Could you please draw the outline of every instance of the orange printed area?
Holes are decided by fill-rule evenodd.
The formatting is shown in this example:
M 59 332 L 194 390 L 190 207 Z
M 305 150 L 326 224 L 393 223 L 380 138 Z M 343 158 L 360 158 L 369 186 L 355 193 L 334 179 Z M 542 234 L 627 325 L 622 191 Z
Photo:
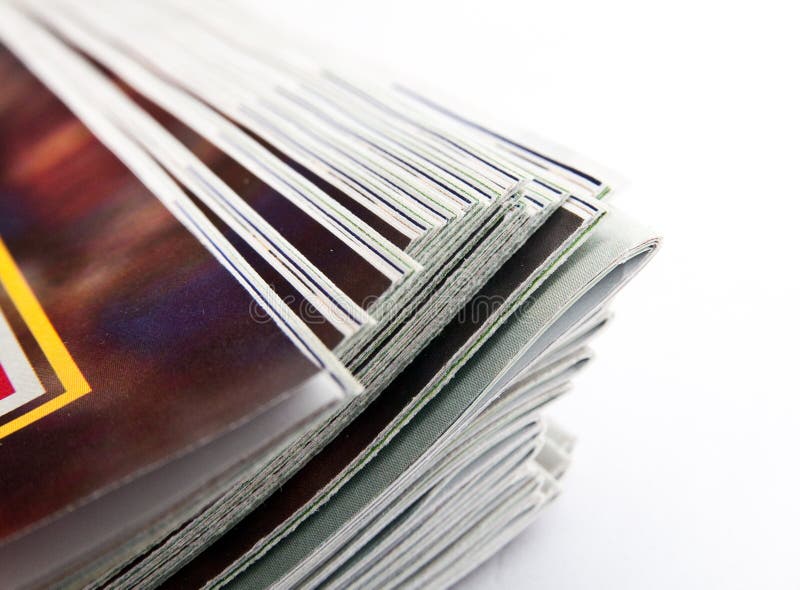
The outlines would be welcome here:
M 0 439 L 7 436 L 68 404 L 91 391 L 90 387 L 58 334 L 55 330 L 1 238 L 0 239 L 0 282 L 48 360 L 64 389 L 64 393 L 5 424 L 0 425 Z

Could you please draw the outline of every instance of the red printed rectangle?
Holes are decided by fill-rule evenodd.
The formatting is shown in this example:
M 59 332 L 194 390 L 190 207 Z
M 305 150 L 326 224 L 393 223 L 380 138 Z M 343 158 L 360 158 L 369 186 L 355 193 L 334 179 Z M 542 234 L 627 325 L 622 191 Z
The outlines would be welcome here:
M 0 400 L 1 400 L 9 396 L 15 392 L 14 387 L 5 371 L 1 364 L 0 366 Z

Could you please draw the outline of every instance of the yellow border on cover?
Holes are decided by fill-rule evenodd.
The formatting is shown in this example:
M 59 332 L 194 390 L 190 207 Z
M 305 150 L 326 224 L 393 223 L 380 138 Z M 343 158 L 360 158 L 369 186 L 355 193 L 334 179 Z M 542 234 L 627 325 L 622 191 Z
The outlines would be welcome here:
M 5 437 L 55 411 L 90 392 L 91 388 L 81 372 L 61 339 L 49 320 L 30 287 L 14 261 L 2 238 L 0 238 L 0 283 L 5 289 L 20 315 L 42 350 L 65 390 L 62 394 L 5 424 L 0 425 L 0 439 Z

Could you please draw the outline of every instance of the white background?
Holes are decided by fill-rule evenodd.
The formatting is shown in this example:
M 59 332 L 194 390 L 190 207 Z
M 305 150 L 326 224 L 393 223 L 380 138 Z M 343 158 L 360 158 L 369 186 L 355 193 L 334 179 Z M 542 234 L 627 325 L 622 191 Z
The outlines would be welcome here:
M 612 202 L 658 228 L 667 237 L 663 250 L 616 302 L 617 319 L 595 345 L 599 358 L 552 412 L 580 439 L 564 493 L 531 529 L 464 582 L 464 588 L 800 588 L 800 388 L 798 384 L 798 215 L 800 158 L 800 16 L 785 6 L 760 1 L 745 9 L 737 3 L 670 2 L 658 7 L 642 2 L 460 2 L 446 5 L 415 1 L 393 3 L 340 1 L 320 4 L 296 1 L 262 5 L 279 28 L 313 40 L 330 53 L 385 65 L 401 79 L 423 81 L 498 117 L 566 146 L 620 173 L 625 181 Z

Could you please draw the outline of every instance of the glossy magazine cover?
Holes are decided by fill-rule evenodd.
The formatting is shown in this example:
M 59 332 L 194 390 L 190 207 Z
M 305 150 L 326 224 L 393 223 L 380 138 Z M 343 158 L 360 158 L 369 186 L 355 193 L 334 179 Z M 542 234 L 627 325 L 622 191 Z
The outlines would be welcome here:
M 179 222 L 144 187 L 13 55 L 0 50 L 0 250 L 0 531 L 0 545 L 27 530 L 102 493 L 216 435 L 271 404 L 316 373 L 317 369 L 273 323 L 254 316 L 252 298 Z

